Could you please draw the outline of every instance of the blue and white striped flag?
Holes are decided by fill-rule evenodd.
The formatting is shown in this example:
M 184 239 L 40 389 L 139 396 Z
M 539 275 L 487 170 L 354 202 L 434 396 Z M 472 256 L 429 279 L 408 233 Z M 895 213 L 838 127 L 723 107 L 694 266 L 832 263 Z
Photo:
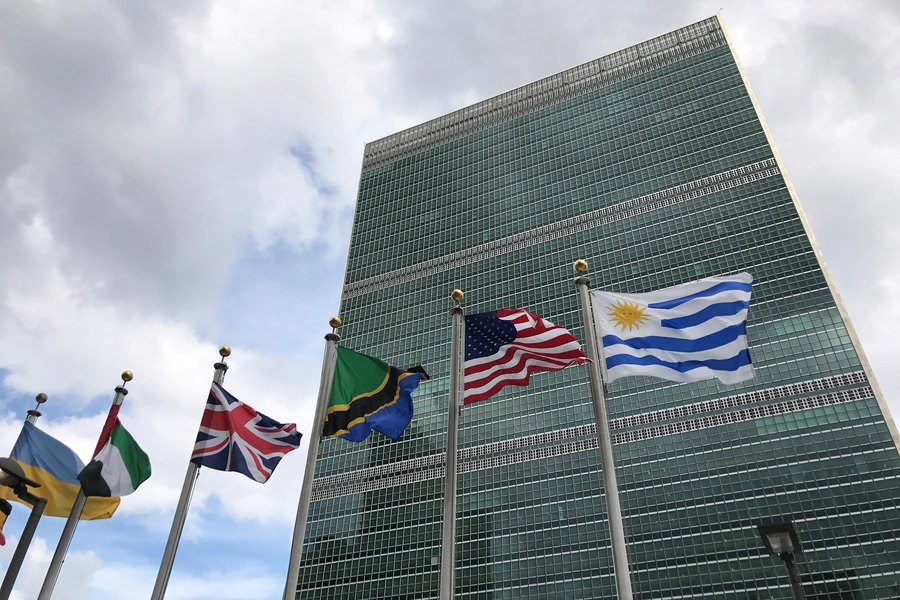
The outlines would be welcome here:
M 752 277 L 747 272 L 735 275 L 712 277 L 648 293 L 634 294 L 592 291 L 595 320 L 605 353 L 609 381 L 632 375 L 652 376 L 674 381 L 689 382 L 715 378 L 729 384 L 751 379 L 754 374 L 746 339 L 746 322 L 751 292 Z

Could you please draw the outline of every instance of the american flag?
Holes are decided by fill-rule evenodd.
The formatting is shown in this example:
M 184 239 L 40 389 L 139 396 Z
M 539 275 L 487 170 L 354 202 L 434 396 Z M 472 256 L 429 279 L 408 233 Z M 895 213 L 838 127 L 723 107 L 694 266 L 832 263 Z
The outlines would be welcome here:
M 279 423 L 244 404 L 218 385 L 213 383 L 201 422 L 191 459 L 196 464 L 217 470 L 239 472 L 260 483 L 266 482 L 283 456 L 299 446 L 301 437 L 294 424 Z
M 572 364 L 582 364 L 588 360 L 579 343 L 569 331 L 521 308 L 516 308 L 465 316 L 465 325 L 464 404 L 485 400 L 507 385 L 526 386 L 529 382 L 530 373 L 537 371 L 558 371 Z

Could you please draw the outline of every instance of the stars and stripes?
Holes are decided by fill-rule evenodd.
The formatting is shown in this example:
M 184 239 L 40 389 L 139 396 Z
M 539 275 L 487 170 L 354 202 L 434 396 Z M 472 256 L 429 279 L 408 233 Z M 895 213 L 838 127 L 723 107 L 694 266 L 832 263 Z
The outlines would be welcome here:
M 281 424 L 244 404 L 218 385 L 213 383 L 200 426 L 191 459 L 196 464 L 218 470 L 239 472 L 260 483 L 266 482 L 283 456 L 299 446 L 301 435 L 294 424 Z
M 521 308 L 515 308 L 465 316 L 465 325 L 464 404 L 485 400 L 507 385 L 523 386 L 528 384 L 531 373 L 537 371 L 558 371 L 572 364 L 582 364 L 588 360 L 574 336 L 567 330 Z

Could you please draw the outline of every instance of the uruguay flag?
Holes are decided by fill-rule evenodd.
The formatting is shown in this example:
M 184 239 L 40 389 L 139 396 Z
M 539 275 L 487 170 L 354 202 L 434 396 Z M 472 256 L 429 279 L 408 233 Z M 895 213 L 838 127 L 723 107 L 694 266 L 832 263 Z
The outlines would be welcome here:
M 592 290 L 594 314 L 605 353 L 609 381 L 635 375 L 651 376 L 673 381 L 688 382 L 717 378 L 724 383 L 731 384 L 752 379 L 754 374 L 746 340 L 746 322 L 751 292 L 752 277 L 747 272 L 735 275 L 713 277 L 643 294 L 623 294 Z

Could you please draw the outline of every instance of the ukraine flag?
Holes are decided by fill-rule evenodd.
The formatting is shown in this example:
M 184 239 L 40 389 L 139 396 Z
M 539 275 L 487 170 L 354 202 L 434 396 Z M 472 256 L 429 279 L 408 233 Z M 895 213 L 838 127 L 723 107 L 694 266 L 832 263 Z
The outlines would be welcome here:
M 29 492 L 48 501 L 43 513 L 45 516 L 68 517 L 81 485 L 77 476 L 85 466 L 77 455 L 67 446 L 53 437 L 37 428 L 34 424 L 26 421 L 10 456 L 14 460 L 22 467 L 25 476 L 42 485 L 38 488 L 29 488 Z M 111 517 L 119 505 L 119 498 L 88 497 L 81 516 L 81 520 L 93 520 Z M 15 495 L 11 488 L 0 487 L 0 498 L 21 502 Z

